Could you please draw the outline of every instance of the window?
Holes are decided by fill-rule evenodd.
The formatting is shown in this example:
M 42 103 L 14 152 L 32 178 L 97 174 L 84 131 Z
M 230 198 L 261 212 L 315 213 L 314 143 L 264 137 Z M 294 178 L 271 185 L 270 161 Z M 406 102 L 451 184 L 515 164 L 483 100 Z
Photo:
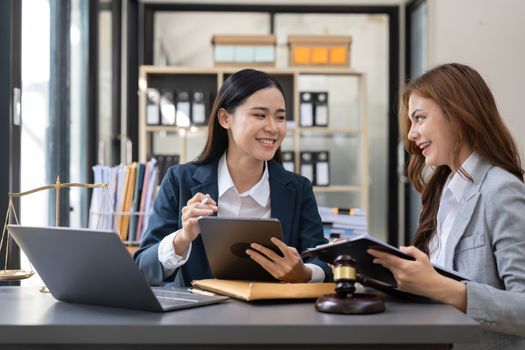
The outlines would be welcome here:
M 88 138 L 86 133 L 88 120 L 87 115 L 87 49 L 88 43 L 87 2 L 79 0 L 60 1 L 56 0 L 22 0 L 22 117 L 21 140 L 21 190 L 23 191 L 55 182 L 57 176 L 61 176 L 61 182 L 87 182 L 88 164 L 86 153 Z M 35 226 L 55 225 L 55 191 L 43 191 L 21 198 L 20 203 L 21 224 Z M 87 226 L 88 211 L 88 192 L 84 189 L 61 190 L 61 225 L 76 227 Z M 23 283 L 40 285 L 40 281 L 34 277 Z M 22 268 L 28 268 L 27 259 L 22 255 Z

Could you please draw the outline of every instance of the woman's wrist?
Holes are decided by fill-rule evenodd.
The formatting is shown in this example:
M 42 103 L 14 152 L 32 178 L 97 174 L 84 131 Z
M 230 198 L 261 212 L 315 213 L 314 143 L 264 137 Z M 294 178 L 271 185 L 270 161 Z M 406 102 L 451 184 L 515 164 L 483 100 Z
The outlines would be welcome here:
M 312 269 L 304 264 L 303 265 L 305 269 L 305 274 L 306 278 L 304 282 L 310 282 L 312 279 L 312 273 L 313 275 Z
M 436 288 L 433 288 L 431 294 L 433 294 L 428 296 L 437 301 L 451 305 L 463 312 L 466 312 L 467 302 L 467 287 L 464 283 L 439 275 L 440 281 L 436 284 Z
M 188 239 L 184 230 L 185 229 L 181 229 L 175 236 L 173 240 L 173 244 L 175 252 L 177 255 L 182 256 L 186 252 L 188 248 L 192 241 Z
M 464 283 L 454 280 L 450 280 L 452 281 L 451 286 L 452 288 L 449 294 L 449 299 L 447 303 L 454 306 L 461 311 L 466 313 L 467 305 L 467 287 Z

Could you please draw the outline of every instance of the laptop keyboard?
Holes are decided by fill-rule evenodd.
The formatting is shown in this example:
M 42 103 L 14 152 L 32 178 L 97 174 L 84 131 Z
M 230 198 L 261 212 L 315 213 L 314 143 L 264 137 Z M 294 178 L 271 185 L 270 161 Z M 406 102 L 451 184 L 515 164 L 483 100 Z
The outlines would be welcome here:
M 198 300 L 194 299 L 192 294 L 188 292 L 168 291 L 170 290 L 152 288 L 153 292 L 157 298 L 159 302 L 163 308 L 170 308 L 175 306 L 190 305 L 198 302 Z

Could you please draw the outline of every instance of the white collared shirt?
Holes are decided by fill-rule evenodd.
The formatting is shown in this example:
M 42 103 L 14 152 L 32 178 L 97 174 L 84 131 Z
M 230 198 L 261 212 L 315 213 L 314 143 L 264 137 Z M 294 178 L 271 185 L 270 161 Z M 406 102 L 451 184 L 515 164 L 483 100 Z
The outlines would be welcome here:
M 432 238 L 429 244 L 430 259 L 432 263 L 444 267 L 445 263 L 445 250 L 452 226 L 457 216 L 459 207 L 467 187 L 470 181 L 462 176 L 458 171 L 450 175 L 444 187 L 441 197 L 437 217 L 437 228 L 436 233 Z M 480 160 L 479 154 L 473 152 L 463 163 L 461 166 L 468 174 L 472 174 Z
M 265 161 L 263 176 L 252 188 L 240 194 L 236 188 L 230 175 L 226 160 L 226 151 L 219 161 L 218 168 L 218 205 L 218 211 L 217 216 L 222 217 L 239 217 L 268 218 L 271 216 L 270 194 L 269 175 L 267 165 Z
M 218 165 L 218 209 L 217 216 L 222 217 L 238 217 L 269 218 L 271 215 L 271 209 L 269 175 L 267 163 L 265 161 L 264 171 L 260 180 L 251 188 L 243 193 L 239 193 L 234 184 L 228 169 L 225 152 L 220 159 Z M 191 252 L 192 243 L 182 257 L 176 254 L 173 245 L 173 241 L 175 237 L 182 229 L 181 229 L 163 238 L 159 245 L 158 252 L 158 256 L 164 271 L 164 276 L 170 276 L 179 267 L 185 264 Z M 325 274 L 321 267 L 314 264 L 305 264 L 312 272 L 312 277 L 310 282 L 320 282 L 324 281 Z

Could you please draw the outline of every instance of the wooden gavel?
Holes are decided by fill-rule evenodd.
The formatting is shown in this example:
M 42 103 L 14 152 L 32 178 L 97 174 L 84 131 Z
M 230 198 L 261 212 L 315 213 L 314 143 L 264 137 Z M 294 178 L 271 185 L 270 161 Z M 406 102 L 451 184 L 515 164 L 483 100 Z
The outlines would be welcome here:
M 334 261 L 334 280 L 336 284 L 335 289 L 336 293 L 323 295 L 316 302 L 316 309 L 321 312 L 343 314 L 360 314 L 379 313 L 384 311 L 385 307 L 383 299 L 379 296 L 372 294 L 356 293 L 355 282 L 359 282 L 359 278 L 357 273 L 355 260 L 349 255 L 339 255 Z

